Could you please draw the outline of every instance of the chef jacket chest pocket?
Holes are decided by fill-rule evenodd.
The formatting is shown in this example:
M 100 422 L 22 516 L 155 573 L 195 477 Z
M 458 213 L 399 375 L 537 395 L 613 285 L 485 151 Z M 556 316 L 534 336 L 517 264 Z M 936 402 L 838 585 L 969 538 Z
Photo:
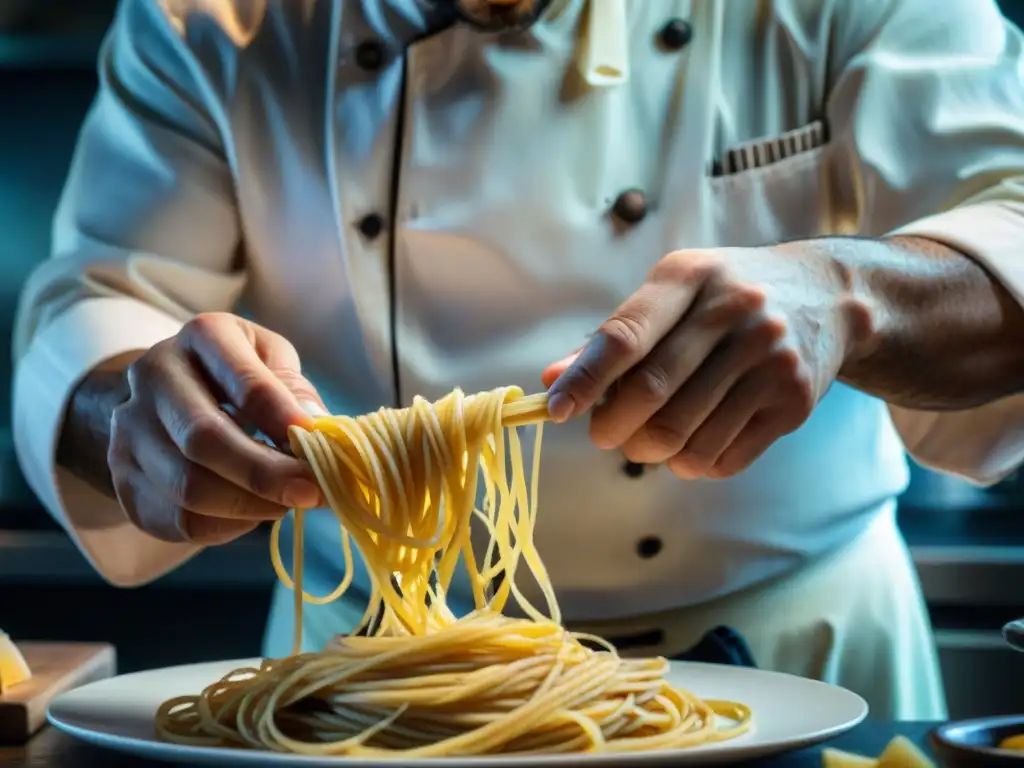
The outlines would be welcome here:
M 830 197 L 828 187 L 828 159 L 832 148 L 820 123 L 815 123 L 776 137 L 756 140 L 727 150 L 722 158 L 714 163 L 709 175 L 711 217 L 718 246 L 758 246 L 827 234 L 831 231 Z

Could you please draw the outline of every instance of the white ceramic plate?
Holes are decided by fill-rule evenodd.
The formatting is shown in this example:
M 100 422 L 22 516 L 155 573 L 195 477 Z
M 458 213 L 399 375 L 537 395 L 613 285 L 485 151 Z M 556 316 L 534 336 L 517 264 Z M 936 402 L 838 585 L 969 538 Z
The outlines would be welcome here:
M 672 663 L 671 679 L 675 684 L 705 698 L 739 701 L 752 707 L 754 723 L 751 731 L 735 739 L 682 750 L 628 754 L 471 758 L 426 759 L 415 762 L 433 768 L 459 768 L 493 766 L 512 768 L 589 765 L 646 766 L 721 763 L 763 757 L 816 743 L 849 730 L 864 719 L 869 708 L 861 697 L 844 689 L 793 676 L 754 669 L 693 663 Z M 249 766 L 359 768 L 395 765 L 395 760 L 304 757 L 234 749 L 185 747 L 157 741 L 152 721 L 160 702 L 173 697 L 197 692 L 235 668 L 257 665 L 256 659 L 183 666 L 130 674 L 92 683 L 58 696 L 49 707 L 48 718 L 55 727 L 92 744 L 145 758 L 197 765 Z

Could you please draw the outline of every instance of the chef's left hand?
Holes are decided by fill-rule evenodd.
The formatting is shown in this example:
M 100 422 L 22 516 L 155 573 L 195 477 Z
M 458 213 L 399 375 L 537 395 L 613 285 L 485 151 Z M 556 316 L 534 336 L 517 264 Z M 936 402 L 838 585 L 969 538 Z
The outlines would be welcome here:
M 685 479 L 730 477 L 748 467 L 777 439 L 795 430 L 807 419 L 836 376 L 848 350 L 858 313 L 849 297 L 848 276 L 809 242 L 769 247 L 677 251 L 666 256 L 653 268 L 644 284 L 606 320 L 583 349 L 546 369 L 543 380 L 550 389 L 550 413 L 559 422 L 592 409 L 591 437 L 601 449 L 622 449 L 629 460 L 648 464 L 666 462 L 675 474 Z

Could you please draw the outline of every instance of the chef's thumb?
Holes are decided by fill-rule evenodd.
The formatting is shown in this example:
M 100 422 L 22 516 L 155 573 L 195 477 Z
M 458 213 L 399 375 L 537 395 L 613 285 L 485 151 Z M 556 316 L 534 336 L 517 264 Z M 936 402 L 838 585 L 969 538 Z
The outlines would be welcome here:
M 284 397 L 277 400 L 276 407 L 249 417 L 252 423 L 258 425 L 259 432 L 254 436 L 290 454 L 295 448 L 288 431 L 291 426 L 299 426 L 310 430 L 315 418 L 329 415 L 315 388 L 300 372 L 289 366 L 267 366 L 267 370 Z
M 573 362 L 578 357 L 582 350 L 581 348 L 554 363 L 550 364 L 543 372 L 541 378 L 542 385 L 546 388 L 550 388 L 558 378 Z
M 298 405 L 304 413 L 313 418 L 330 415 L 314 386 L 297 370 L 291 367 L 272 367 L 271 370 L 295 398 Z M 306 422 L 300 426 L 309 426 Z
M 302 373 L 302 366 L 299 354 L 293 345 L 283 337 L 256 326 L 256 344 L 261 358 L 269 371 L 291 395 L 291 407 L 282 427 L 286 431 L 289 426 L 301 426 L 307 428 L 311 427 L 311 418 L 328 415 L 326 408 L 315 387 Z M 278 439 L 283 438 L 287 443 L 287 434 L 282 434 Z
M 210 381 L 215 396 L 231 409 L 231 417 L 250 434 L 257 433 L 276 446 L 288 445 L 288 431 L 291 426 L 311 427 L 312 419 L 303 404 L 323 405 L 313 385 L 302 375 L 299 355 L 294 346 L 283 337 L 245 319 L 225 313 L 212 313 L 198 316 L 186 326 L 181 338 L 186 350 L 196 355 Z

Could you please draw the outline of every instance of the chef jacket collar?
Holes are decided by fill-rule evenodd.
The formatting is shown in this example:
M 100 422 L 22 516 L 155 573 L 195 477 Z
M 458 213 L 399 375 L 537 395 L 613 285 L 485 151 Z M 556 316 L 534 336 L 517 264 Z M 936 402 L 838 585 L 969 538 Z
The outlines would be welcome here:
M 526 29 L 531 26 L 543 16 L 552 4 L 554 0 L 523 0 L 510 4 L 494 4 L 486 0 L 432 0 L 435 4 L 449 11 L 454 17 L 481 31 L 495 32 Z
M 511 4 L 496 4 L 487 0 L 454 0 L 456 12 L 462 20 L 481 30 L 489 31 L 519 30 L 528 28 L 542 16 L 550 4 L 552 0 L 519 0 Z
M 419 7 L 426 12 L 426 36 L 461 22 L 478 30 L 489 32 L 520 31 L 532 28 L 551 27 L 561 15 L 566 17 L 563 23 L 572 23 L 591 0 L 521 0 L 513 5 L 506 4 L 494 5 L 487 0 L 416 0 Z M 598 13 L 592 8 L 585 24 L 586 29 L 579 29 L 582 36 L 576 63 L 585 82 L 596 88 L 613 87 L 628 80 L 629 68 L 625 8 L 625 0 L 611 0 L 600 7 L 605 13 Z M 571 7 L 574 13 L 565 14 Z

